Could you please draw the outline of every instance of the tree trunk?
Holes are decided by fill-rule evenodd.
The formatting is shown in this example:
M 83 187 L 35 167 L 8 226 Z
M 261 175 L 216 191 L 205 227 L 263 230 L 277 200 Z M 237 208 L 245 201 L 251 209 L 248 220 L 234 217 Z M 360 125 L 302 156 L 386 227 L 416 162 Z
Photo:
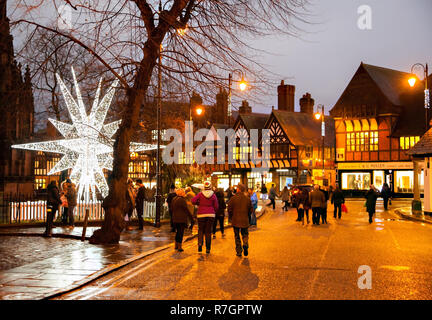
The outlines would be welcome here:
M 134 83 L 134 87 L 129 89 L 127 93 L 128 98 L 128 102 L 122 116 L 122 121 L 119 129 L 116 135 L 116 139 L 113 152 L 114 156 L 113 169 L 109 179 L 109 193 L 103 204 L 105 215 L 104 223 L 101 229 L 96 230 L 90 239 L 90 243 L 96 244 L 105 243 L 118 243 L 120 239 L 120 235 L 125 225 L 124 220 L 124 216 L 126 208 L 126 200 L 128 169 L 130 158 L 129 146 L 131 141 L 131 136 L 138 124 L 140 107 L 145 98 L 153 70 L 156 64 L 159 52 L 159 45 L 147 40 L 144 51 L 144 59 L 142 60 Z

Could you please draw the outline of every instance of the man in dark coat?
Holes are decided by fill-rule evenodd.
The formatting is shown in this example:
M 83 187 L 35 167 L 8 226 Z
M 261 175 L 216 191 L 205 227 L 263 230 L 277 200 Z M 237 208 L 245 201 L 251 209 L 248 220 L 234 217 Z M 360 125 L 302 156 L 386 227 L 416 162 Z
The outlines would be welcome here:
M 228 203 L 228 212 L 234 231 L 235 236 L 236 252 L 237 256 L 241 257 L 243 251 L 244 256 L 247 256 L 249 247 L 248 242 L 248 238 L 249 216 L 252 211 L 252 204 L 249 196 L 245 195 L 246 189 L 245 185 L 239 183 L 238 187 L 238 191 L 235 196 L 232 197 Z M 241 233 L 242 239 L 239 238 Z
M 47 210 L 46 229 L 44 235 L 44 236 L 49 237 L 51 237 L 52 233 L 53 220 L 60 204 L 61 204 L 61 201 L 56 181 L 52 180 L 54 181 L 51 181 L 47 188 Z
M 371 185 L 369 190 L 366 194 L 365 196 L 366 200 L 366 208 L 369 215 L 369 223 L 371 224 L 373 221 L 373 217 L 375 213 L 376 207 L 376 201 L 379 195 L 378 191 L 375 189 L 374 185 Z
M 167 197 L 166 201 L 167 203 L 170 216 L 170 218 L 171 232 L 175 232 L 174 223 L 173 225 L 172 216 L 172 208 L 171 203 L 174 198 L 175 196 L 176 198 L 175 186 L 173 183 L 170 188 L 170 191 Z
M 313 191 L 309 193 L 309 201 L 311 205 L 313 214 L 312 219 L 313 224 L 318 225 L 319 225 L 320 215 L 325 202 L 326 201 L 325 196 L 323 192 L 319 190 L 319 186 L 315 185 Z
M 136 199 L 136 207 L 139 225 L 139 230 L 143 230 L 144 223 L 143 222 L 143 213 L 146 190 L 145 186 L 143 184 L 141 178 L 136 181 L 138 188 Z
M 345 199 L 343 194 L 339 187 L 337 185 L 336 188 L 332 195 L 331 200 L 331 202 L 334 206 L 334 216 L 335 220 L 338 216 L 338 219 L 341 219 L 342 211 L 342 204 L 345 203 Z
M 391 196 L 391 190 L 387 183 L 384 183 L 383 187 L 382 188 L 381 195 L 383 199 L 384 207 L 385 210 L 388 210 L 388 203 Z
M 224 222 L 226 205 L 224 197 L 224 193 L 222 189 L 220 189 L 215 192 L 218 202 L 218 206 L 219 204 L 218 211 L 217 209 L 216 214 L 213 226 L 213 238 L 216 238 L 216 233 L 217 223 L 219 222 L 221 234 L 223 238 L 224 236 Z

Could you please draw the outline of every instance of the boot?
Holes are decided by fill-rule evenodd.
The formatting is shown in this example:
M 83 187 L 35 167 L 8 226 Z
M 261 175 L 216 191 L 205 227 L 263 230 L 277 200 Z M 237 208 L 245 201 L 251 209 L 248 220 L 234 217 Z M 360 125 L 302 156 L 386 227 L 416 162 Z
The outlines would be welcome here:
M 175 242 L 175 250 L 178 250 L 179 247 L 179 243 L 177 242 Z
M 179 252 L 183 252 L 184 250 L 182 248 L 182 243 L 178 243 L 178 250 Z

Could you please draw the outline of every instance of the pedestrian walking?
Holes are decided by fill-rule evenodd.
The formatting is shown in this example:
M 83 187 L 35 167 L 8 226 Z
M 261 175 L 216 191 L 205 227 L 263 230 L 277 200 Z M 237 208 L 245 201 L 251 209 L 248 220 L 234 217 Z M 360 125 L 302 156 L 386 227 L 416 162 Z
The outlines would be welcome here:
M 370 189 L 367 192 L 365 196 L 366 200 L 366 208 L 369 215 L 369 223 L 371 224 L 373 221 L 373 217 L 375 213 L 376 207 L 376 201 L 379 195 L 378 191 L 375 189 L 374 185 L 370 185 Z
M 193 222 L 193 218 L 187 203 L 185 190 L 181 188 L 176 190 L 176 196 L 173 198 L 171 203 L 172 207 L 172 219 L 174 227 L 176 232 L 175 239 L 175 250 L 178 250 L 180 252 L 184 251 L 182 248 L 183 237 L 184 235 L 184 231 L 187 226 L 188 218 Z
M 136 179 L 136 184 L 138 188 L 136 198 L 136 207 L 138 219 L 139 226 L 138 230 L 143 230 L 144 225 L 143 214 L 144 209 L 144 205 L 146 190 L 145 186 L 143 184 L 141 179 Z
M 56 181 L 52 180 L 54 181 L 51 181 L 47 188 L 47 212 L 46 225 L 46 229 L 43 235 L 47 237 L 51 237 L 52 233 L 53 221 L 56 213 L 58 209 L 61 202 L 59 191 Z
M 283 211 L 288 211 L 289 209 L 290 192 L 286 185 L 282 191 L 280 197 L 283 202 L 284 202 L 284 206 L 282 208 Z
M 324 193 L 325 198 L 325 202 L 323 204 L 321 212 L 321 216 L 322 224 L 327 224 L 327 206 L 329 198 L 329 192 L 324 188 L 320 188 L 320 191 Z
M 248 230 L 249 224 L 249 216 L 252 210 L 252 205 L 251 201 L 249 197 L 245 195 L 246 187 L 242 184 L 238 185 L 239 192 L 233 197 L 232 197 L 228 203 L 228 212 L 230 220 L 234 230 L 236 251 L 237 256 L 241 257 L 243 252 L 243 256 L 248 256 L 248 252 L 249 248 L 248 239 L 249 234 Z M 241 233 L 241 239 L 239 238 Z
M 266 186 L 263 182 L 263 184 L 261 188 L 261 199 L 263 200 L 267 200 L 268 198 L 268 194 L 267 196 L 268 191 Z
M 320 215 L 321 212 L 324 205 L 325 200 L 325 196 L 324 193 L 319 190 L 319 186 L 318 185 L 314 185 L 314 190 L 309 193 L 309 201 L 311 205 L 312 209 L 312 221 L 314 225 L 319 225 Z
M 252 206 L 252 210 L 250 216 L 250 226 L 257 226 L 257 223 L 256 210 L 258 206 L 258 198 L 255 192 L 252 188 L 249 188 L 248 192 L 251 202 Z
M 60 212 L 61 210 L 61 219 L 62 225 L 66 226 L 67 225 L 68 215 L 68 205 L 66 196 L 65 196 L 67 189 L 68 183 L 66 178 L 60 185 L 60 191 L 59 189 L 60 194 L 60 198 L 62 202 Z
M 276 194 L 275 184 L 272 184 L 272 186 L 269 191 L 268 197 L 270 201 L 267 205 L 268 206 L 272 206 L 273 210 L 275 210 L 275 204 L 277 193 Z
M 190 229 L 192 230 L 193 227 L 195 223 L 196 215 L 196 209 L 192 202 L 192 198 L 196 195 L 193 191 L 191 187 L 187 187 L 185 190 L 186 195 L 186 199 L 189 210 L 192 216 L 192 218 L 190 222 Z
M 198 206 L 197 214 L 198 226 L 198 252 L 202 252 L 202 247 L 204 243 L 204 235 L 205 237 L 206 249 L 206 253 L 210 253 L 211 247 L 211 234 L 216 212 L 218 209 L 218 201 L 216 196 L 211 189 L 211 185 L 210 181 L 204 181 L 204 190 L 200 192 L 192 199 L 192 203 Z
M 65 195 L 67 199 L 68 209 L 68 215 L 67 224 L 69 228 L 73 228 L 74 226 L 74 211 L 77 204 L 77 192 L 75 184 L 69 179 L 67 179 L 66 191 Z
M 132 179 L 129 178 L 127 182 L 126 197 L 126 207 L 125 218 L 124 216 L 126 223 L 126 230 L 131 230 L 130 222 L 132 217 L 133 211 L 135 207 L 135 197 L 136 197 Z
M 341 219 L 342 213 L 342 204 L 346 203 L 345 202 L 345 199 L 343 194 L 339 187 L 340 186 L 336 186 L 331 198 L 331 203 L 333 204 L 334 208 L 334 218 L 337 219 L 335 218 Z
M 216 230 L 218 222 L 219 222 L 220 229 L 222 237 L 225 237 L 224 230 L 224 226 L 225 214 L 226 204 L 225 202 L 223 189 L 219 189 L 215 192 L 218 202 L 218 210 L 216 211 L 215 218 L 213 225 L 213 237 L 215 240 L 216 236 Z
M 388 206 L 389 200 L 391 197 L 391 190 L 387 183 L 384 183 L 384 184 L 381 191 L 381 195 L 383 199 L 384 206 L 384 210 L 388 210 Z
M 170 216 L 170 220 L 171 232 L 175 232 L 174 226 L 172 218 L 172 208 L 171 203 L 174 197 L 176 197 L 175 186 L 173 183 L 170 187 L 170 191 L 168 195 L 167 196 L 166 202 L 167 202 L 169 214 Z

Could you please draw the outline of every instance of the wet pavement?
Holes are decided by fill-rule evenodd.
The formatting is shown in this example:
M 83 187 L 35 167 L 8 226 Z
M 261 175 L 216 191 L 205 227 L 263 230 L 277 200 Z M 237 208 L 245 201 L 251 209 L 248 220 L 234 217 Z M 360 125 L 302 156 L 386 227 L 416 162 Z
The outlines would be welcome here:
M 5 230 L 1 230 L 0 243 L 0 299 L 12 300 L 17 299 L 42 299 L 57 293 L 77 287 L 109 271 L 119 267 L 133 260 L 172 245 L 174 234 L 170 232 L 169 225 L 164 225 L 159 229 L 148 226 L 142 231 L 135 229 L 123 232 L 119 244 L 113 245 L 92 245 L 87 241 L 80 241 L 83 227 L 76 227 L 72 230 L 62 227 L 53 228 L 53 234 L 75 236 L 66 238 L 55 237 L 45 238 L 40 235 L 44 232 L 44 228 L 17 228 Z M 88 227 L 86 233 L 89 237 L 98 227 Z M 196 232 L 196 228 L 192 231 L 186 231 L 185 237 L 193 236 Z M 4 233 L 16 234 L 10 237 Z
M 195 240 L 185 244 L 183 253 L 165 250 L 145 259 L 138 260 L 83 287 L 57 298 L 71 300 L 130 300 L 227 299 L 287 300 L 306 299 L 432 299 L 432 252 L 430 248 L 432 237 L 432 225 L 402 219 L 391 210 L 383 211 L 382 201 L 378 201 L 375 222 L 369 225 L 363 200 L 347 201 L 348 211 L 340 220 L 334 219 L 330 204 L 328 212 L 328 224 L 316 226 L 296 222 L 296 213 L 294 209 L 284 212 L 278 207 L 276 211 L 270 210 L 258 221 L 258 227 L 251 229 L 249 238 L 250 248 L 248 257 L 235 257 L 234 237 L 232 229 L 227 230 L 225 239 L 218 236 L 212 243 L 211 254 L 198 253 Z M 370 267 L 371 288 L 359 287 L 363 273 L 358 271 L 364 266 Z M 409 201 L 393 201 L 392 209 L 409 206 Z
M 123 232 L 119 243 L 114 245 L 97 245 L 89 244 L 88 239 L 98 227 L 87 227 L 86 240 L 81 242 L 83 227 L 76 227 L 72 229 L 57 226 L 53 231 L 53 237 L 49 238 L 41 237 L 45 229 L 41 227 L 35 227 L 1 228 L 0 233 L 0 300 L 33 300 L 49 298 L 58 294 L 81 286 L 103 275 L 139 259 L 173 246 L 175 233 L 170 232 L 169 224 L 163 224 L 160 229 L 149 226 L 145 226 L 143 231 L 138 230 L 136 226 L 132 230 Z M 184 241 L 194 238 L 198 232 L 196 223 L 193 230 L 185 230 Z

